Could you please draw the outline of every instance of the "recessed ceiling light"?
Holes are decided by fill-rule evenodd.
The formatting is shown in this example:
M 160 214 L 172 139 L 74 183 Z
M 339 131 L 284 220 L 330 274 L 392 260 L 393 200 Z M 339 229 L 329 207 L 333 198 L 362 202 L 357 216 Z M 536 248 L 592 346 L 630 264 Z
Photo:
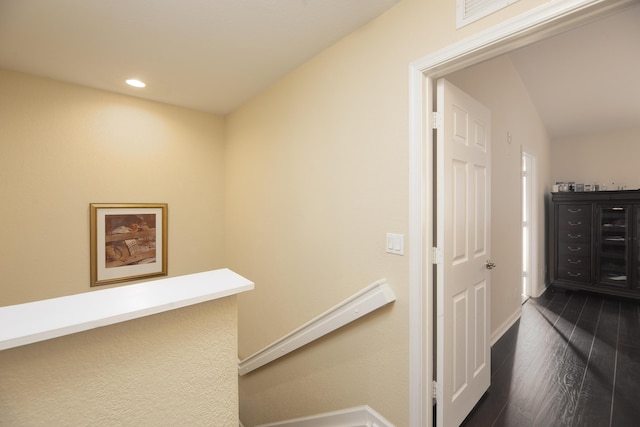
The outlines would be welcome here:
M 139 88 L 143 88 L 147 85 L 145 83 L 139 80 L 135 79 L 130 79 L 126 80 L 126 82 L 128 85 Z

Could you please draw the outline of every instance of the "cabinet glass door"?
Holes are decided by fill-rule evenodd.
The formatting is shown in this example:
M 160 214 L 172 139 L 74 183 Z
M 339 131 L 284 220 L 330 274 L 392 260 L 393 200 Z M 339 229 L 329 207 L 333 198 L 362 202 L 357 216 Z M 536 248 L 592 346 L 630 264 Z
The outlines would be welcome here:
M 628 287 L 629 281 L 629 228 L 630 206 L 598 206 L 598 246 L 597 250 L 598 260 L 597 266 L 599 282 L 605 284 L 624 287 Z

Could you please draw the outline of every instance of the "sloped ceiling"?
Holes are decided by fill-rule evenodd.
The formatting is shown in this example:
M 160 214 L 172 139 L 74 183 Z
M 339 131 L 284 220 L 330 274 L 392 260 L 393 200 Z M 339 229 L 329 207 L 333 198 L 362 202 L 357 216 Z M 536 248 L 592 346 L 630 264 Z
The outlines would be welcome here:
M 54 0 L 0 0 L 0 67 L 101 89 L 123 93 L 204 111 L 223 114 L 231 111 L 296 67 L 337 41 L 391 8 L 401 0 Z M 127 78 L 139 78 L 148 84 L 144 90 L 130 88 L 123 83 Z
M 603 132 L 626 128 L 640 128 L 640 5 L 510 53 L 511 59 L 529 92 L 531 98 L 543 121 L 552 140 L 583 134 Z

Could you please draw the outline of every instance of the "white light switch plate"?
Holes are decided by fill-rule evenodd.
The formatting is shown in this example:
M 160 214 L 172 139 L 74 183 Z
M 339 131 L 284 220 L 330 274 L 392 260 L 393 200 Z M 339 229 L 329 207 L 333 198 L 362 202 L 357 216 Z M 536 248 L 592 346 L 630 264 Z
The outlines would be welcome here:
M 404 255 L 404 234 L 386 233 L 386 252 L 389 253 L 399 255 Z

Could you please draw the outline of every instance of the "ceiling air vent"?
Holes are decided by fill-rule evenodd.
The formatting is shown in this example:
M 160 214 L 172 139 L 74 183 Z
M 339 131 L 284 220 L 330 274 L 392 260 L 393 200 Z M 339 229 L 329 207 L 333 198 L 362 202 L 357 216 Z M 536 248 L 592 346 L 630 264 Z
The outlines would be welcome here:
M 456 0 L 457 14 L 457 29 L 497 11 L 519 0 Z

